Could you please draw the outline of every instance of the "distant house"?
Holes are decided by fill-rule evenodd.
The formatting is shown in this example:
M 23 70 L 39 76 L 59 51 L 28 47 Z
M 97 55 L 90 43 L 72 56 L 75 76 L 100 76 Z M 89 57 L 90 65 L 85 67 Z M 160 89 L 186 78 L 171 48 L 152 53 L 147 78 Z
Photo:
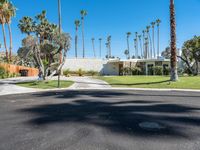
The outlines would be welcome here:
M 63 70 L 69 69 L 71 71 L 76 71 L 79 69 L 81 69 L 85 71 L 89 71 L 91 70 L 99 72 L 102 75 L 113 75 L 117 76 L 119 75 L 123 75 L 123 68 L 130 67 L 128 68 L 137 67 L 141 68 L 141 70 L 143 70 L 145 75 L 153 75 L 152 69 L 156 66 L 159 66 L 163 68 L 163 70 L 164 70 L 170 66 L 170 60 L 166 59 L 132 59 L 128 60 L 112 59 L 71 59 L 67 59 L 65 64 L 63 68 Z

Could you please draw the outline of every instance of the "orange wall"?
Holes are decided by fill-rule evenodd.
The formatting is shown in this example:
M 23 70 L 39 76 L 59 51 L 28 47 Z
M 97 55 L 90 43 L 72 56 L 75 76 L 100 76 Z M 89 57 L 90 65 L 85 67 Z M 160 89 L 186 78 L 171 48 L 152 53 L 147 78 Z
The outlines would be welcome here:
M 38 76 L 39 70 L 35 68 L 31 68 L 22 66 L 18 66 L 9 64 L 6 64 L 0 63 L 0 66 L 5 68 L 9 73 L 19 73 L 20 70 L 25 70 L 23 69 L 28 70 L 28 76 Z

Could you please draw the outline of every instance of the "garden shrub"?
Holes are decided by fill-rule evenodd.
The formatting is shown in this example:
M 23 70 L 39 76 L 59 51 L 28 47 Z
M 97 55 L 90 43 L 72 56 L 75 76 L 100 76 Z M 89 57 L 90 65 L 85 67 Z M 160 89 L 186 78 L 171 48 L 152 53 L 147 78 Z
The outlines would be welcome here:
M 163 75 L 167 75 L 166 76 L 170 74 L 170 67 L 165 67 L 167 68 L 163 69 Z
M 131 71 L 132 75 L 141 75 L 142 73 L 142 72 L 141 68 L 136 67 L 132 67 L 134 68 L 131 68 Z
M 70 75 L 70 71 L 71 70 L 67 69 L 63 71 L 63 74 L 67 77 L 71 76 Z
M 86 71 L 86 75 L 91 76 L 98 76 L 99 74 L 99 72 L 91 70 L 87 72 Z
M 85 72 L 81 69 L 80 68 L 77 72 L 78 75 L 80 76 L 84 76 Z
M 159 76 L 163 75 L 163 68 L 161 66 L 158 66 L 154 67 L 154 75 L 158 75 Z
M 4 78 L 2 77 L 6 74 L 6 70 L 2 67 L 0 67 L 0 78 Z

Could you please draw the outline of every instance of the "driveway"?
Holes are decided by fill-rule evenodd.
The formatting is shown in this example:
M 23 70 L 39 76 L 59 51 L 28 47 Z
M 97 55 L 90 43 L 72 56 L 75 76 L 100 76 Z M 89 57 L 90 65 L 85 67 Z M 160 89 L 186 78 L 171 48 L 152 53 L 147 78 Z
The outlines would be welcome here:
M 8 79 L 0 80 L 0 95 L 18 94 L 23 93 L 28 93 L 40 91 L 45 91 L 47 90 L 43 90 L 28 88 L 26 88 L 15 85 L 15 83 L 23 82 L 36 81 L 37 79 L 37 77 L 20 77 L 16 78 L 12 78 Z M 68 89 L 103 89 L 107 89 L 111 88 L 111 86 L 105 82 L 97 79 L 95 79 L 91 77 L 68 77 L 70 78 L 65 77 L 61 77 L 61 80 L 68 80 L 76 82 L 70 87 Z M 57 80 L 57 77 L 53 77 L 52 80 Z
M 35 92 L 40 91 L 36 89 L 26 88 L 15 85 L 15 83 L 21 82 L 25 82 L 37 80 L 37 78 L 35 77 L 20 77 L 16 78 L 12 78 L 8 79 L 0 80 L 0 95 L 18 94 L 23 93 L 28 93 Z
M 125 90 L 109 90 L 73 90 L 36 93 L 4 96 L 0 96 L 0 149 L 3 150 L 199 150 L 200 144 L 200 93 L 186 92 L 131 91 Z

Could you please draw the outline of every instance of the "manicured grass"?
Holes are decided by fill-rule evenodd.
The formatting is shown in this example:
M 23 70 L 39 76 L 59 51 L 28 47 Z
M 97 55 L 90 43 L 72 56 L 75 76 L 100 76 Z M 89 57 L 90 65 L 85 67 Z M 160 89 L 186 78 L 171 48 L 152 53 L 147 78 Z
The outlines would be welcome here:
M 179 89 L 200 89 L 200 77 L 180 77 L 178 82 L 171 82 L 169 81 L 169 77 L 157 76 L 118 76 L 114 77 L 99 77 L 97 78 L 103 80 L 107 82 L 112 86 L 114 87 L 118 87 L 137 88 L 154 88 Z
M 52 89 L 57 88 L 57 86 L 58 82 L 56 81 L 47 81 L 49 82 L 41 81 L 33 81 L 33 82 L 17 83 L 18 87 L 19 86 L 30 88 L 45 89 Z M 70 81 L 61 81 L 60 88 L 66 88 L 72 85 L 74 82 Z

